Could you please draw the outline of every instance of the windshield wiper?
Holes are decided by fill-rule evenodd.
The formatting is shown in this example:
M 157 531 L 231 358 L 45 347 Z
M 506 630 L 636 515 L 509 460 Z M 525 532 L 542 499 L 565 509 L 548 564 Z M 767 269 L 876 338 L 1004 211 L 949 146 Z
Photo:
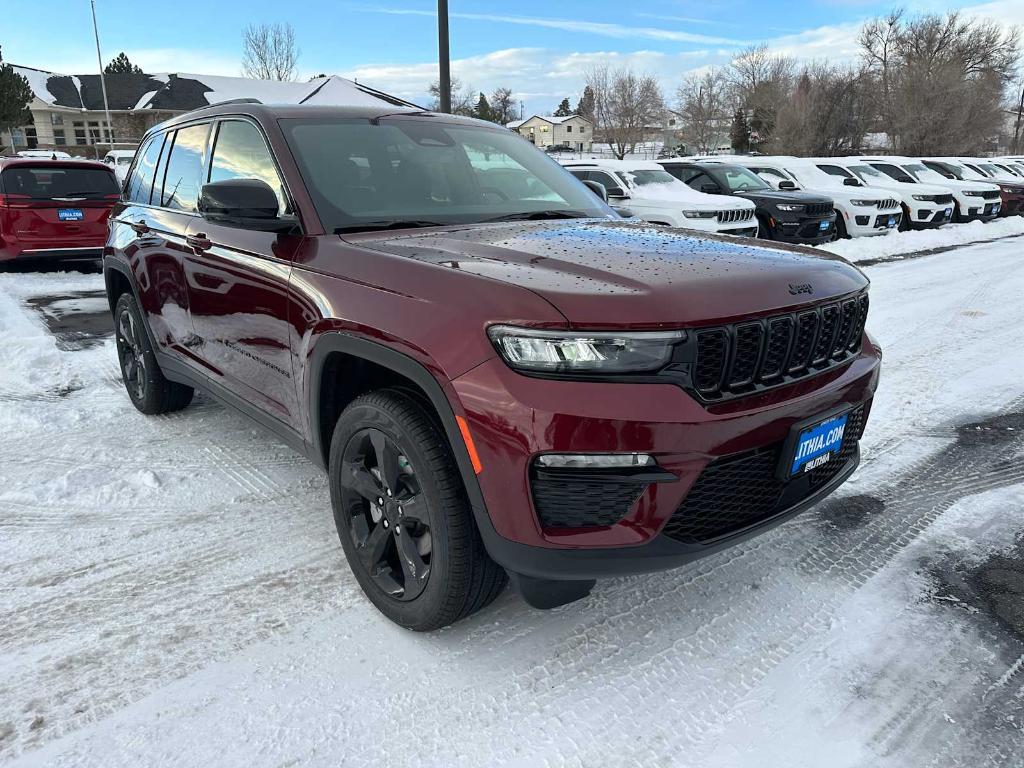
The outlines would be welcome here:
M 414 228 L 445 226 L 443 223 L 434 221 L 424 220 L 378 220 L 334 228 L 334 234 L 339 234 L 393 229 Z
M 529 212 L 524 212 L 508 214 L 484 220 L 484 222 L 494 222 L 528 220 L 563 219 L 590 218 L 585 212 L 575 210 L 555 209 Z

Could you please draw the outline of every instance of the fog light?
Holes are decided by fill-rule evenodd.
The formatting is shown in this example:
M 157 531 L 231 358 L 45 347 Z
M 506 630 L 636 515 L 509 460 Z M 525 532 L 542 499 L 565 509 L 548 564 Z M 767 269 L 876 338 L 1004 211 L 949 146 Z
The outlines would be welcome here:
M 536 462 L 539 466 L 550 468 L 588 468 L 593 469 L 653 466 L 657 463 L 651 455 L 637 453 L 624 453 L 620 454 L 546 454 L 537 457 Z

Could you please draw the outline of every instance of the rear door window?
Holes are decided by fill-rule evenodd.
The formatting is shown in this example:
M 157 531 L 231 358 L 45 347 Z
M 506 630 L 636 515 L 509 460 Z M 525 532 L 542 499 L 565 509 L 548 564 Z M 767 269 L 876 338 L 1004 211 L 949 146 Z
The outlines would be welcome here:
M 131 202 L 146 205 L 150 204 L 151 194 L 156 168 L 164 142 L 164 135 L 160 134 L 151 138 L 145 146 L 126 187 L 126 199 Z
M 18 166 L 5 169 L 2 175 L 2 186 L 5 194 L 21 196 L 41 201 L 62 200 L 102 199 L 120 195 L 120 190 L 116 178 L 111 171 L 103 168 L 91 168 L 62 166 L 51 163 L 38 166 Z
M 175 134 L 167 162 L 161 198 L 161 206 L 175 210 L 190 212 L 196 211 L 202 180 L 209 124 L 205 123 L 180 129 Z
M 852 173 L 844 169 L 839 166 L 823 164 L 819 164 L 817 167 L 826 173 L 841 178 L 855 178 Z

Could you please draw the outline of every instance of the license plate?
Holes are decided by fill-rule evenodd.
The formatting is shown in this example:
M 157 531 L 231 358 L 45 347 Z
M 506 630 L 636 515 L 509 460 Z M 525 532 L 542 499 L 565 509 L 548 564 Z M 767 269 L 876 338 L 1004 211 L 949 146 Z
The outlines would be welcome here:
M 60 221 L 82 221 L 84 217 L 82 209 L 58 209 L 58 217 Z
M 830 222 L 828 220 L 824 220 L 820 222 L 819 226 L 822 231 L 828 230 L 830 226 Z
M 897 225 L 897 221 L 895 217 L 889 217 L 889 218 L 887 222 L 887 228 L 895 228 Z
M 951 216 L 952 212 L 952 208 L 946 208 L 944 212 L 944 216 L 945 218 L 949 218 Z
M 802 430 L 797 437 L 793 453 L 788 465 L 788 476 L 792 477 L 808 472 L 829 462 L 838 454 L 841 447 L 849 414 L 842 414 L 824 420 Z

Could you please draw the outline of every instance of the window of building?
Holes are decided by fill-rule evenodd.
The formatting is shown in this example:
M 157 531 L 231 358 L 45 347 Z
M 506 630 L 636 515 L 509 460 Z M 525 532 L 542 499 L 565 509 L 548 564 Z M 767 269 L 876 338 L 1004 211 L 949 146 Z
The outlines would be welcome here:
M 66 146 L 66 140 L 65 133 L 64 129 L 55 129 L 53 132 L 55 145 L 60 146 Z
M 62 126 L 64 123 L 63 119 L 63 115 L 55 112 L 51 112 L 50 115 L 51 125 L 56 126 Z
M 573 129 L 573 126 L 571 125 L 567 125 L 566 127 L 566 131 L 567 133 L 571 133 Z
M 585 127 L 584 125 L 580 125 L 578 128 L 578 132 L 582 134 L 583 133 L 585 132 Z

